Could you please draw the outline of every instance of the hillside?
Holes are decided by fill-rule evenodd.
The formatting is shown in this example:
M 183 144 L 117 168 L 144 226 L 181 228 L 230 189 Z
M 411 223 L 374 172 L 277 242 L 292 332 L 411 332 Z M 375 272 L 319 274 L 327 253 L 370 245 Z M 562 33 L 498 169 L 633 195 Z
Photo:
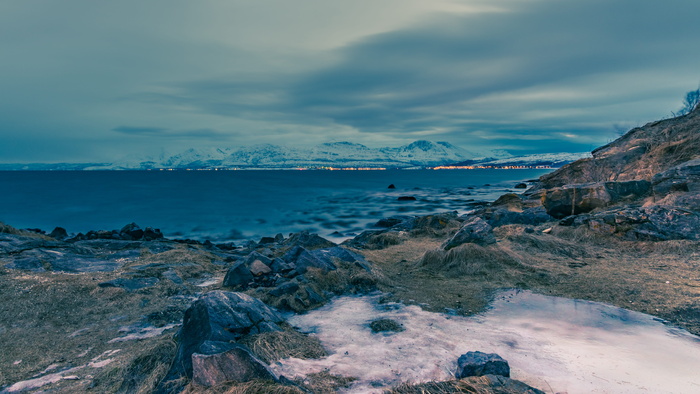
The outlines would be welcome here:
M 700 157 L 700 106 L 687 115 L 653 122 L 641 127 L 632 129 L 620 138 L 611 143 L 596 149 L 592 153 L 592 157 L 576 161 L 542 177 L 540 188 L 549 188 L 562 186 L 568 184 L 607 181 L 651 180 L 653 176 L 680 164 Z

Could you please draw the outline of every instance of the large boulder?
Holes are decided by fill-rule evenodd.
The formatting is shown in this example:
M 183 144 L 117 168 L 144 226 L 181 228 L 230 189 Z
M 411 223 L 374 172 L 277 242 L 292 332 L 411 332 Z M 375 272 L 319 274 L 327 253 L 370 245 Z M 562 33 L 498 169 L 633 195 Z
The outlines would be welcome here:
M 569 185 L 557 188 L 546 190 L 542 198 L 542 202 L 548 214 L 556 218 L 560 219 L 570 215 L 586 213 L 598 208 L 604 207 L 610 204 L 612 200 L 610 195 L 605 187 L 604 183 L 594 183 L 592 184 L 581 184 Z
M 651 183 L 645 180 L 636 180 L 621 182 L 602 182 L 582 184 L 574 184 L 546 190 L 542 194 L 542 203 L 548 214 L 558 219 L 562 219 L 567 216 L 590 212 L 598 208 L 603 208 L 619 202 L 630 202 L 644 198 L 651 193 Z
M 455 376 L 459 379 L 472 376 L 495 375 L 510 377 L 510 368 L 508 362 L 502 358 L 498 354 L 492 353 L 488 354 L 482 352 L 476 351 L 474 352 L 468 352 L 460 356 L 458 360 L 458 370 Z
M 247 335 L 273 331 L 281 331 L 279 324 L 285 320 L 276 310 L 268 306 L 261 301 L 243 293 L 219 291 L 213 291 L 206 294 L 192 304 L 185 313 L 182 326 L 178 334 L 179 345 L 175 361 L 170 375 L 185 375 L 192 378 L 192 355 L 200 350 L 200 346 L 207 341 L 226 342 L 234 342 Z
M 473 216 L 467 220 L 453 237 L 443 244 L 443 249 L 448 250 L 466 243 L 473 243 L 484 246 L 497 243 L 492 230 L 492 226 L 478 216 Z

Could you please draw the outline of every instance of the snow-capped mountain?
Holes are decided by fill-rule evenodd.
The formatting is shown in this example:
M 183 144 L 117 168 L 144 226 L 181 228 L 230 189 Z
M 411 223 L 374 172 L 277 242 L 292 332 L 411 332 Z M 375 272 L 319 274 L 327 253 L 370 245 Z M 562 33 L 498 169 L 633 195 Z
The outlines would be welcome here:
M 377 167 L 400 168 L 441 165 L 472 158 L 474 154 L 446 142 L 416 141 L 410 144 L 396 148 L 389 147 L 379 148 L 370 148 L 361 144 L 346 142 L 325 143 L 309 148 L 293 148 L 268 144 L 256 145 L 236 149 L 228 148 L 204 149 L 189 149 L 181 153 L 156 159 L 150 158 L 143 160 L 127 158 L 102 168 L 118 169 L 193 168 L 283 168 L 306 167 Z
M 521 156 L 514 156 L 503 158 L 474 159 L 456 163 L 456 165 L 469 165 L 492 166 L 502 167 L 509 166 L 542 166 L 559 167 L 565 164 L 584 158 L 591 157 L 591 152 L 578 152 L 576 153 L 554 153 L 536 154 Z
M 139 156 L 131 154 L 116 162 L 99 164 L 73 164 L 68 167 L 64 164 L 2 165 L 4 170 L 45 169 L 125 170 L 238 168 L 242 169 L 261 168 L 307 168 L 334 167 L 409 168 L 448 165 L 533 166 L 543 165 L 557 167 L 584 157 L 591 156 L 589 152 L 576 153 L 540 154 L 515 157 L 503 150 L 474 153 L 448 143 L 420 140 L 398 147 L 371 148 L 361 144 L 346 142 L 323 143 L 309 148 L 296 148 L 267 144 L 235 148 L 191 148 L 175 154 L 163 152 L 152 156 Z

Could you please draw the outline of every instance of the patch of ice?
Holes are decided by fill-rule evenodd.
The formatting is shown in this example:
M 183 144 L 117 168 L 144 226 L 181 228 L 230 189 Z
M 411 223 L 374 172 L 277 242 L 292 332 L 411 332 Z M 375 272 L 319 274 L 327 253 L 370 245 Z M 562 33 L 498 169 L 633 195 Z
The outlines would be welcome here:
M 122 337 L 115 338 L 107 342 L 112 343 L 149 338 L 154 337 L 160 335 L 167 330 L 171 329 L 180 325 L 181 324 L 169 324 L 162 327 L 148 327 L 142 328 L 137 331 Z
M 101 361 L 92 362 L 88 363 L 88 366 L 94 368 L 101 368 L 111 363 L 115 360 L 114 358 L 110 358 L 110 359 L 101 360 Z
M 291 324 L 317 336 L 332 355 L 325 358 L 312 360 L 286 359 L 271 366 L 276 373 L 290 377 L 327 370 L 331 373 L 360 378 L 348 391 L 362 393 L 381 392 L 389 386 L 408 381 L 449 380 L 455 375 L 457 358 L 468 351 L 479 351 L 499 354 L 510 363 L 512 377 L 539 388 L 572 393 L 603 392 L 698 392 L 700 388 L 700 338 L 685 331 L 663 325 L 651 316 L 599 303 L 511 291 L 500 295 L 487 312 L 473 317 L 450 316 L 423 311 L 419 307 L 396 304 L 378 305 L 378 296 L 338 298 L 323 308 L 288 319 Z M 372 334 L 368 323 L 379 318 L 390 318 L 403 324 L 405 331 L 388 335 Z
M 93 348 L 94 347 L 89 347 L 89 348 L 82 352 L 77 355 L 78 358 L 86 356 Z
M 200 283 L 196 284 L 196 286 L 201 287 L 207 287 L 213 285 L 218 284 L 223 282 L 224 277 L 214 277 L 206 279 Z
M 19 392 L 34 389 L 66 379 L 72 379 L 74 375 L 67 375 L 77 371 L 85 367 L 86 366 L 79 366 L 55 373 L 36 378 L 18 382 L 4 389 L 0 393 L 8 393 Z

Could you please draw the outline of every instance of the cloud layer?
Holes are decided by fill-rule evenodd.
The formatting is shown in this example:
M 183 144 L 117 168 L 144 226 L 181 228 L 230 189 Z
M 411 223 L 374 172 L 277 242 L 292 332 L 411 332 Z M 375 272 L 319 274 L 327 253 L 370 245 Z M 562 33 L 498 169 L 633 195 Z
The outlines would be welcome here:
M 522 152 L 577 151 L 591 149 L 614 137 L 616 132 L 667 115 L 678 108 L 684 93 L 700 83 L 700 52 L 694 50 L 700 28 L 694 17 L 700 13 L 700 3 L 680 0 L 665 1 L 545 0 L 480 2 L 470 1 L 408 2 L 295 2 L 295 7 L 281 0 L 189 3 L 184 1 L 139 3 L 131 0 L 103 7 L 84 0 L 67 0 L 60 5 L 29 0 L 0 4 L 0 42 L 9 60 L 0 65 L 0 86 L 6 94 L 0 100 L 0 135 L 15 145 L 0 147 L 0 161 L 40 161 L 41 157 L 79 161 L 136 151 L 197 146 L 238 145 L 269 142 L 308 145 L 331 140 L 349 140 L 370 145 L 403 143 L 418 139 L 446 140 L 473 150 L 501 148 Z

